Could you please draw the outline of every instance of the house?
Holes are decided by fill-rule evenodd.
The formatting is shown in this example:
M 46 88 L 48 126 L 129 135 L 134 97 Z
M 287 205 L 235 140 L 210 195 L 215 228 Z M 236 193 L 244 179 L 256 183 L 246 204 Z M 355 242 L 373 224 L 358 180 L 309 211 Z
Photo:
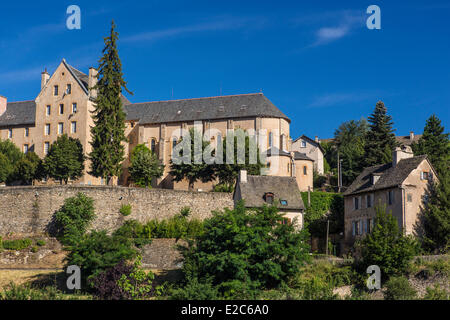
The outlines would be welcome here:
M 398 222 L 399 227 L 407 234 L 417 234 L 418 218 L 423 206 L 423 202 L 426 201 L 426 192 L 429 180 L 437 181 L 436 173 L 426 155 L 414 156 L 410 146 L 402 146 L 395 149 L 393 153 L 393 162 L 366 168 L 362 172 L 349 187 L 344 194 L 345 212 L 344 218 L 345 222 L 345 230 L 344 251 L 350 248 L 357 239 L 372 231 L 374 224 L 374 219 L 376 215 L 375 208 L 379 204 L 386 205 L 387 212 L 391 212 Z
M 304 135 L 303 135 L 297 139 L 292 143 L 291 147 L 291 151 L 294 151 L 305 154 L 314 161 L 314 169 L 320 174 L 324 174 L 324 151 L 317 136 L 316 136 L 314 140 Z
M 290 119 L 261 93 L 246 94 L 188 99 L 132 103 L 122 96 L 123 109 L 126 114 L 125 131 L 128 142 L 124 143 L 125 149 L 125 160 L 123 164 L 123 174 L 112 184 L 130 185 L 128 169 L 130 162 L 129 156 L 132 149 L 139 144 L 145 144 L 156 154 L 165 168 L 162 178 L 155 181 L 154 187 L 187 190 L 188 181 L 174 182 L 169 172 L 173 149 L 180 137 L 180 131 L 195 128 L 202 132 L 214 132 L 208 138 L 213 146 L 217 146 L 230 130 L 241 129 L 247 132 L 253 131 L 262 152 L 275 148 L 284 152 L 290 151 Z M 97 93 L 92 87 L 96 84 L 97 71 L 93 68 L 89 68 L 89 73 L 84 73 L 70 65 L 63 59 L 52 75 L 45 71 L 41 74 L 41 90 L 33 100 L 9 102 L 6 97 L 0 96 L 0 139 L 8 139 L 18 146 L 23 152 L 34 151 L 40 158 L 44 158 L 53 142 L 62 134 L 79 139 L 86 154 L 91 152 L 91 142 L 90 128 L 93 124 L 91 113 L 94 109 L 94 100 Z M 70 183 L 90 185 L 101 185 L 105 183 L 102 178 L 97 178 L 88 174 L 90 163 L 87 159 L 83 177 Z M 273 165 L 269 174 L 279 176 L 290 176 L 292 168 L 286 165 L 280 166 Z M 205 184 L 200 182 L 195 184 L 196 189 L 211 190 L 215 182 Z M 271 152 L 271 161 L 279 163 L 278 156 Z
M 284 176 L 257 176 L 247 175 L 247 171 L 241 170 L 233 195 L 233 199 L 236 205 L 240 200 L 244 200 L 245 208 L 258 208 L 264 205 L 270 205 L 275 204 L 288 223 L 295 223 L 296 227 L 301 229 L 304 223 L 304 216 L 305 207 L 295 178 Z
M 399 145 L 406 145 L 411 146 L 412 143 L 418 143 L 419 139 L 423 136 L 421 134 L 417 134 L 417 136 L 412 130 L 409 135 L 405 136 L 396 136 L 395 138 Z

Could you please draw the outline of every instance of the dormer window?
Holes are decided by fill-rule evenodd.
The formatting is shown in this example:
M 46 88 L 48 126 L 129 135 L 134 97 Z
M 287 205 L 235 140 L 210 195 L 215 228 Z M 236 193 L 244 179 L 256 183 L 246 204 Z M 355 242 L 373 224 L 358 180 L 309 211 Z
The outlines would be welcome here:
M 429 172 L 423 171 L 421 173 L 421 180 L 428 180 L 429 178 Z
M 280 200 L 280 204 L 283 206 L 287 206 L 288 205 L 288 201 L 286 200 Z
M 301 141 L 301 148 L 306 148 L 306 141 Z
M 274 198 L 274 194 L 270 192 L 266 192 L 268 193 L 265 193 L 264 198 L 265 202 L 271 204 L 273 204 Z
M 377 183 L 380 177 L 380 175 L 373 174 L 371 177 L 371 184 L 374 185 Z

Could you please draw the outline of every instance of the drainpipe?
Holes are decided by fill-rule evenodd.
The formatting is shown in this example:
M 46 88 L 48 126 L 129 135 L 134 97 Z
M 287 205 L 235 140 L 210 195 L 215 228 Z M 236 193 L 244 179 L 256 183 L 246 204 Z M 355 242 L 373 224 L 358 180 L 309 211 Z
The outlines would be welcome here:
M 404 233 L 406 233 L 406 192 L 405 188 L 401 185 L 397 186 L 401 189 L 402 193 L 402 228 Z

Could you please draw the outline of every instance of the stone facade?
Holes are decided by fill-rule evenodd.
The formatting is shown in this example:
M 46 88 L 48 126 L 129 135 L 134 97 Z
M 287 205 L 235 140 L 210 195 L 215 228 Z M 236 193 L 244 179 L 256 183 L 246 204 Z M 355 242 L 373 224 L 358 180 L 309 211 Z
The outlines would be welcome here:
M 164 219 L 169 218 L 180 212 L 183 207 L 191 207 L 191 218 L 204 219 L 211 216 L 211 211 L 234 207 L 234 203 L 231 195 L 226 193 L 212 193 L 169 190 L 97 186 L 44 186 L 40 187 L 6 187 L 0 188 L 0 235 L 6 235 L 10 233 L 31 234 L 45 233 L 54 213 L 63 205 L 64 200 L 81 192 L 94 199 L 97 218 L 92 225 L 92 229 L 104 229 L 108 231 L 113 231 L 122 225 L 124 221 L 131 219 L 137 220 L 144 223 L 152 219 Z M 131 215 L 124 217 L 119 211 L 122 205 L 131 204 L 132 210 Z
M 310 158 L 314 161 L 314 169 L 320 174 L 324 174 L 324 153 L 320 145 L 319 139 L 317 137 L 313 140 L 305 136 L 303 136 L 292 142 L 291 150 L 306 154 Z

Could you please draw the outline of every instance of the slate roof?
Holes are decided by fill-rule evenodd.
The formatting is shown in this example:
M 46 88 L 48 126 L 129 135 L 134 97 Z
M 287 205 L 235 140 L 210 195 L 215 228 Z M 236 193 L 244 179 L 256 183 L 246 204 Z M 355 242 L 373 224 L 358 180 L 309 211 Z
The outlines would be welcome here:
M 416 142 L 417 143 L 422 136 L 423 135 L 417 134 L 419 135 L 414 135 L 414 138 L 411 142 L 410 135 L 404 136 L 396 136 L 396 139 L 398 143 L 402 145 L 406 145 L 410 146 L 413 142 Z
M 7 102 L 7 107 L 5 112 L 0 117 L 0 126 L 4 127 L 5 126 L 30 125 L 35 125 L 36 104 L 34 100 L 30 100 L 32 101 Z
M 308 157 L 305 153 L 301 153 L 297 151 L 294 151 L 294 160 L 305 160 L 314 161 L 314 160 Z
M 255 94 L 248 94 L 224 96 L 164 101 L 137 103 L 131 104 L 125 107 L 125 111 L 127 114 L 127 120 L 139 120 L 141 124 L 176 122 L 185 122 L 199 120 L 223 119 L 249 117 L 266 117 L 283 118 L 290 122 L 290 119 L 274 105 L 260 92 Z
M 277 206 L 281 209 L 298 210 L 304 210 L 305 208 L 295 177 L 265 176 L 254 176 L 248 175 L 246 184 L 238 181 L 234 196 L 240 193 L 240 199 L 237 200 L 243 199 L 245 202 L 245 206 L 251 208 L 260 207 L 265 204 L 269 205 L 265 202 L 264 197 L 265 193 L 272 192 L 275 200 L 287 200 L 288 204 Z
M 369 167 L 364 169 L 363 171 L 354 181 L 349 187 L 344 194 L 345 196 L 355 194 L 389 188 L 391 187 L 395 187 L 402 184 L 403 182 L 409 175 L 423 160 L 427 159 L 427 155 L 422 155 L 420 156 L 416 156 L 411 158 L 403 159 L 394 167 L 391 163 Z M 378 175 L 380 176 L 375 185 L 372 185 L 371 180 L 371 175 Z
M 286 152 L 288 151 L 281 150 L 276 147 L 272 147 L 266 151 L 266 154 L 268 157 L 272 155 L 272 154 L 282 156 L 291 156 L 291 152 Z M 305 160 L 314 161 L 314 160 L 308 157 L 305 153 L 301 153 L 297 151 L 294 151 L 294 160 Z

